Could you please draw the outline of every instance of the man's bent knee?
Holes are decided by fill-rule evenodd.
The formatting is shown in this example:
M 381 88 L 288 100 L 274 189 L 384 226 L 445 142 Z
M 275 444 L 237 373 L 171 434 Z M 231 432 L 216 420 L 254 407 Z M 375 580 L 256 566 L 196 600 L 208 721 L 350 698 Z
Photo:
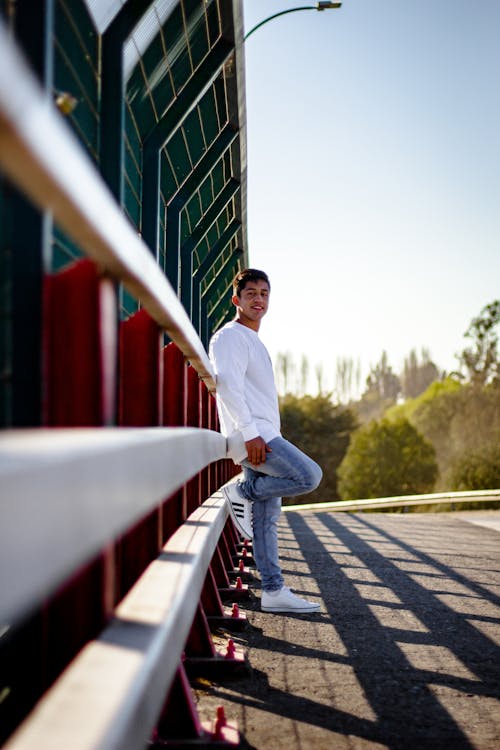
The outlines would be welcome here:
M 308 472 L 307 483 L 307 487 L 306 491 L 311 492 L 316 489 L 319 485 L 321 481 L 323 476 L 323 472 L 320 466 L 314 462 L 312 462 Z

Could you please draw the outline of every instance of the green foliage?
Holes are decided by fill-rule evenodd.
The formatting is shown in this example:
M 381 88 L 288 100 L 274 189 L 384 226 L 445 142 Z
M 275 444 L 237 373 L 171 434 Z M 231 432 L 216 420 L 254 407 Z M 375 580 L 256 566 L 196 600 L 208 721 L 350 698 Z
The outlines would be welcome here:
M 351 499 L 367 498 L 426 493 L 432 491 L 437 474 L 434 449 L 407 420 L 401 419 L 396 421 L 372 421 L 355 433 L 345 457 L 338 471 L 339 481 L 339 492 L 343 500 Z
M 454 391 L 441 393 L 433 399 L 425 401 L 413 412 L 412 423 L 434 446 L 440 473 L 439 490 L 450 490 L 450 474 L 451 468 L 461 455 L 474 452 L 483 446 L 494 442 L 495 437 L 500 431 L 500 381 L 497 380 L 485 387 L 469 383 Z
M 380 419 L 386 414 L 388 410 L 394 407 L 395 403 L 394 399 L 383 399 L 374 391 L 366 391 L 361 398 L 353 407 L 358 417 L 360 423 L 365 424 L 371 421 Z
M 323 471 L 323 479 L 319 488 L 314 492 L 307 495 L 296 497 L 290 501 L 295 503 L 323 501 L 339 499 L 337 488 L 337 469 L 343 458 L 347 449 L 351 433 L 357 426 L 353 413 L 347 408 L 334 405 L 328 396 L 323 395 L 298 397 L 288 394 L 280 400 L 280 407 L 283 436 L 296 445 L 319 464 Z
M 463 387 L 458 380 L 451 376 L 447 376 L 444 380 L 432 382 L 427 389 L 416 398 L 408 398 L 401 404 L 393 405 L 385 412 L 384 417 L 392 421 L 402 418 L 408 419 L 411 423 L 415 412 L 433 402 L 436 398 L 445 394 L 456 393 Z
M 419 397 L 393 407 L 386 412 L 386 418 L 391 421 L 405 417 L 435 448 L 439 474 L 436 490 L 447 491 L 452 490 L 452 469 L 466 454 L 475 452 L 482 446 L 493 444 L 496 436 L 500 433 L 500 380 L 495 380 L 485 387 L 470 383 L 462 385 L 451 376 L 440 382 L 435 382 Z
M 495 441 L 475 451 L 464 453 L 455 460 L 450 473 L 450 479 L 451 489 L 457 491 L 496 489 L 500 488 L 500 432 Z

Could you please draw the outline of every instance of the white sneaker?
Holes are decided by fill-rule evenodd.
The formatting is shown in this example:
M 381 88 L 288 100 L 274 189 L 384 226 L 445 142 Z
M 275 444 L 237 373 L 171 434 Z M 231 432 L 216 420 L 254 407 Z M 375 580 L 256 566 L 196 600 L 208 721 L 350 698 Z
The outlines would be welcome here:
M 320 604 L 313 603 L 299 597 L 292 593 L 288 587 L 284 586 L 279 590 L 275 592 L 263 591 L 261 599 L 261 610 L 265 612 L 272 612 L 281 613 L 285 612 L 306 613 L 315 612 L 320 609 Z
M 232 519 L 237 529 L 244 538 L 249 540 L 253 539 L 252 509 L 252 502 L 240 495 L 237 488 L 237 483 L 233 482 L 221 488 L 222 492 L 226 499 L 229 511 Z

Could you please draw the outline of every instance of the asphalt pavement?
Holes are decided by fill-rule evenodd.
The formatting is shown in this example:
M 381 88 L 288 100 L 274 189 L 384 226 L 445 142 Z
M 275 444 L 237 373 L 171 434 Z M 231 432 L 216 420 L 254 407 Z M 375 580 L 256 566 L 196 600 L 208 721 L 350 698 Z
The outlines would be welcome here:
M 311 615 L 280 615 L 259 612 L 259 579 L 252 585 L 253 599 L 239 605 L 249 618 L 249 627 L 233 639 L 248 652 L 249 675 L 230 681 L 201 681 L 195 686 L 200 715 L 205 719 L 213 717 L 216 707 L 223 704 L 227 717 L 237 720 L 243 748 L 265 750 L 500 750 L 500 534 L 491 523 L 496 514 L 487 513 L 490 523 L 483 526 L 464 513 L 352 514 L 310 510 L 283 512 L 280 527 L 281 558 L 287 584 L 299 595 L 321 602 L 321 612 Z

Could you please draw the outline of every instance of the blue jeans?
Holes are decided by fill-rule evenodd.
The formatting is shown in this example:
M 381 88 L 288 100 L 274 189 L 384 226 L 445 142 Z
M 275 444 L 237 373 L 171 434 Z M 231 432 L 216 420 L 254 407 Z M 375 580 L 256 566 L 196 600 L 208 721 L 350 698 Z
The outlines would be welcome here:
M 320 483 L 322 476 L 322 470 L 315 462 L 291 443 L 279 436 L 268 442 L 272 452 L 266 454 L 266 462 L 255 467 L 245 459 L 242 463 L 245 479 L 238 484 L 238 488 L 242 495 L 253 502 L 253 553 L 262 581 L 262 589 L 268 591 L 280 590 L 284 583 L 279 562 L 277 525 L 281 509 L 281 497 L 305 494 L 315 489 Z

